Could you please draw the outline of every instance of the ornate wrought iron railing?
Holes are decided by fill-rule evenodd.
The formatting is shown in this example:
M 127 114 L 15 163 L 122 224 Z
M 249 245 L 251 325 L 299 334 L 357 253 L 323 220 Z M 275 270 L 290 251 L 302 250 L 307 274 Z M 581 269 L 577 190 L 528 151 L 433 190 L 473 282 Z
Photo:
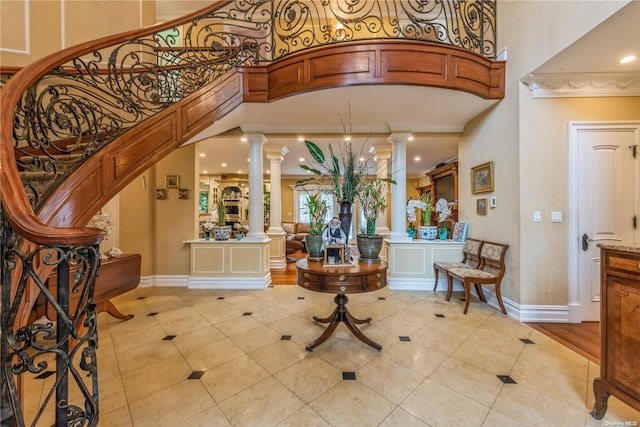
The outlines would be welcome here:
M 82 426 L 97 425 L 98 415 L 98 383 L 96 357 L 96 350 L 98 342 L 96 316 L 93 294 L 99 261 L 98 245 L 78 246 L 65 246 L 31 245 L 28 252 L 19 247 L 19 236 L 14 234 L 5 219 L 1 217 L 2 239 L 0 246 L 3 256 L 1 299 L 2 338 L 0 342 L 2 358 L 1 363 L 1 392 L 2 400 L 0 425 L 26 426 L 17 378 L 26 375 L 43 379 L 55 374 L 55 382 L 44 382 L 38 410 L 29 417 L 34 425 L 52 424 L 53 419 L 56 426 Z M 24 303 L 23 298 L 30 283 L 34 283 L 37 290 L 55 314 L 53 321 L 38 321 L 24 326 L 20 320 L 20 314 Z M 58 278 L 54 295 L 38 272 L 41 263 L 55 269 Z M 78 304 L 74 307 L 70 306 L 71 293 L 78 293 Z M 10 286 L 12 274 L 17 275 L 16 286 Z M 71 403 L 69 396 L 74 396 L 79 403 Z
M 383 0 L 351 1 L 238 0 L 223 3 L 218 7 L 191 19 L 106 47 L 86 52 L 51 70 L 29 89 L 17 107 L 14 130 L 16 157 L 31 204 L 37 210 L 52 189 L 80 163 L 94 152 L 138 123 L 161 111 L 169 105 L 193 93 L 237 65 L 254 65 L 279 59 L 301 50 L 328 44 L 370 39 L 399 38 L 449 44 L 491 57 L 495 56 L 495 1 L 459 1 L 409 0 L 400 2 Z
M 0 249 L 2 254 L 1 361 L 2 422 L 26 425 L 15 384 L 20 375 L 46 373 L 52 364 L 56 365 L 54 391 L 48 392 L 32 422 L 33 426 L 44 419 L 47 408 L 55 407 L 55 425 L 94 425 L 98 422 L 97 375 L 94 350 L 97 342 L 93 296 L 98 260 L 99 233 L 74 228 L 75 244 L 56 244 L 56 229 L 45 235 L 26 226 L 19 236 L 17 218 L 31 218 L 31 226 L 39 224 L 35 216 L 58 185 L 95 153 L 139 124 L 209 84 L 236 66 L 257 65 L 277 60 L 299 51 L 324 45 L 371 39 L 408 39 L 456 46 L 489 58 L 495 58 L 495 0 L 450 1 L 432 0 L 235 0 L 217 2 L 205 10 L 153 28 L 106 38 L 58 54 L 55 61 L 44 59 L 35 63 L 22 87 L 15 87 L 13 78 L 1 88 L 9 94 L 3 105 L 1 144 L 11 145 L 17 173 L 2 176 L 20 176 L 21 183 L 0 179 L 2 198 Z M 30 290 L 41 293 L 56 310 L 56 329 L 47 324 L 24 325 L 17 314 L 24 306 L 24 294 Z M 52 268 L 57 270 L 58 294 L 52 296 L 44 282 Z M 71 314 L 68 309 L 69 289 L 82 295 L 81 302 Z M 69 402 L 70 384 L 74 386 L 83 402 L 76 404 Z M 81 272 L 70 281 L 69 269 Z M 89 375 L 91 384 L 87 385 L 80 371 Z M 10 200 L 7 196 L 11 191 L 19 193 Z M 19 209 L 6 209 L 13 202 Z

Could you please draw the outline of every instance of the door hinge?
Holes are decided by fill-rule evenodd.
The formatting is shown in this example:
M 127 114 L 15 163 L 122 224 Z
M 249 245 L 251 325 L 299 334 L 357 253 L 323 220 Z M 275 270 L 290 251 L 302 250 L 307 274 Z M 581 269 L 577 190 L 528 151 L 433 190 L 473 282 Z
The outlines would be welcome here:
M 635 229 L 637 229 L 637 215 L 634 215 L 632 221 L 634 230 Z
M 632 154 L 635 159 L 637 156 L 637 151 L 638 145 L 632 145 L 627 147 L 632 150 Z

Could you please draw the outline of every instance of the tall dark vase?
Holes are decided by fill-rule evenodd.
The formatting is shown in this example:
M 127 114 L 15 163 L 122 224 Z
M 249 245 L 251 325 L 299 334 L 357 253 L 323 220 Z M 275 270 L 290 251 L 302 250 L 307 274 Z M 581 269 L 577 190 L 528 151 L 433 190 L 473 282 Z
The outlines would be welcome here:
M 352 216 L 351 210 L 352 202 L 344 201 L 340 201 L 340 209 L 338 217 L 339 217 L 341 224 L 341 229 L 345 233 L 347 244 L 349 240 L 350 228 Z

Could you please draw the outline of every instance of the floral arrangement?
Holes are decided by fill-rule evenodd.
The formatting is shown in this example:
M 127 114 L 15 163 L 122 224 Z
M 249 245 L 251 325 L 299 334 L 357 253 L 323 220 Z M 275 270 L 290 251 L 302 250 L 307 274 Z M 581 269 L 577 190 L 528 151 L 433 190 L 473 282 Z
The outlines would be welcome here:
M 236 230 L 236 232 L 245 233 L 245 235 L 248 231 L 248 227 L 238 222 L 233 225 L 234 230 Z
M 416 209 L 421 209 L 423 212 L 427 210 L 427 204 L 421 200 L 409 199 L 406 209 L 407 216 L 408 222 L 412 225 L 417 220 L 416 213 Z
M 209 221 L 203 223 L 202 226 L 203 231 L 206 232 L 210 233 L 215 229 L 213 228 L 217 226 L 215 224 Z
M 114 246 L 110 250 L 106 252 L 106 255 L 111 258 L 117 258 L 121 256 L 122 256 L 123 253 L 122 250 Z
M 446 221 L 450 216 L 452 212 L 446 199 L 442 198 L 441 198 L 436 202 L 435 209 L 438 214 L 438 221 L 441 222 Z
M 92 228 L 96 228 L 105 231 L 105 236 L 104 240 L 107 240 L 114 225 L 113 221 L 111 220 L 110 213 L 107 212 L 102 214 L 97 214 L 93 216 L 86 226 Z

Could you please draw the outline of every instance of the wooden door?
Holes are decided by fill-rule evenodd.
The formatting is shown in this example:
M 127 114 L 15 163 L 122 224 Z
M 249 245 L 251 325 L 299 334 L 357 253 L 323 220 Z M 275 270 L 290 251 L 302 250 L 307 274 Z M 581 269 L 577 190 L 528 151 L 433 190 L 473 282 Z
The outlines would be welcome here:
M 596 244 L 637 243 L 637 232 L 634 226 L 634 217 L 637 213 L 639 200 L 638 169 L 638 147 L 640 136 L 640 124 L 577 124 L 573 129 L 572 137 L 577 151 L 576 162 L 577 176 L 576 188 L 577 196 L 577 234 L 574 247 L 570 248 L 577 255 L 578 263 L 577 276 L 579 315 L 571 321 L 598 321 L 600 317 L 600 251 Z

